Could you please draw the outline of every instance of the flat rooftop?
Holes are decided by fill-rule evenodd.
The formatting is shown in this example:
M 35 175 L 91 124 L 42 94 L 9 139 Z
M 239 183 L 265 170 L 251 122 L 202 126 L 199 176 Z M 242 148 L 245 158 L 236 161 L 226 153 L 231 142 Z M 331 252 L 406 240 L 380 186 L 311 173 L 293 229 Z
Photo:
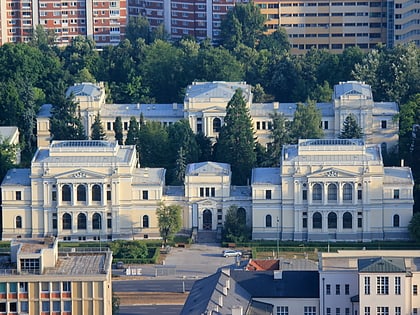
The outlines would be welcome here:
M 107 267 L 107 260 L 110 255 L 107 255 L 107 252 L 99 252 L 95 253 L 75 253 L 59 254 L 58 260 L 54 268 L 47 268 L 44 274 L 50 274 L 48 275 L 56 274 L 79 275 L 87 275 L 104 274 Z

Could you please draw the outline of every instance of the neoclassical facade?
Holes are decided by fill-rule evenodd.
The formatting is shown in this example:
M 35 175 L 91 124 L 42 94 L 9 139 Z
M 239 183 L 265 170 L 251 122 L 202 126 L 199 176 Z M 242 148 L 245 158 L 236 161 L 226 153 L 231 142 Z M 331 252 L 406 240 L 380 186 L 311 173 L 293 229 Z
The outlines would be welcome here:
M 410 167 L 384 167 L 379 145 L 366 145 L 362 140 L 328 139 L 300 140 L 298 144 L 283 147 L 280 168 L 255 168 L 252 173 L 252 180 L 250 186 L 232 186 L 230 164 L 211 162 L 192 163 L 187 166 L 184 186 L 165 186 L 165 168 L 141 168 L 138 163 L 135 147 L 104 141 L 53 141 L 51 145 L 39 148 L 32 161 L 31 169 L 13 169 L 8 172 L 1 185 L 3 222 L 2 239 L 7 240 L 15 238 L 55 236 L 60 240 L 102 240 L 159 238 L 159 232 L 156 210 L 161 202 L 167 205 L 176 204 L 181 206 L 183 227 L 187 232 L 214 231 L 220 232 L 229 206 L 236 206 L 238 215 L 252 228 L 252 239 L 272 239 L 306 241 L 319 241 L 336 240 L 359 241 L 408 239 L 407 226 L 412 216 L 413 196 L 413 180 Z
M 114 139 L 114 123 L 117 116 L 121 116 L 124 132 L 128 130 L 130 118 L 135 117 L 139 120 L 141 114 L 147 120 L 159 121 L 166 126 L 182 119 L 188 119 L 191 128 L 195 133 L 202 132 L 205 136 L 216 139 L 223 124 L 226 113 L 226 106 L 237 89 L 242 89 L 247 108 L 249 108 L 256 137 L 259 142 L 265 145 L 271 141 L 270 134 L 272 123 L 271 114 L 282 113 L 288 120 L 292 120 L 296 109 L 296 103 L 253 103 L 252 87 L 244 82 L 195 82 L 187 87 L 183 103 L 161 104 L 106 104 L 105 88 L 103 84 L 81 83 L 70 87 L 67 92 L 68 96 L 73 95 L 78 103 L 84 127 L 89 138 L 94 118 L 99 113 L 108 140 Z M 351 81 L 335 84 L 331 102 L 316 104 L 322 115 L 322 128 L 324 132 L 325 138 L 337 138 L 342 130 L 344 121 L 349 114 L 353 114 L 364 133 L 364 141 L 369 144 L 381 144 L 384 149 L 390 149 L 398 143 L 398 123 L 394 118 L 399 112 L 398 105 L 394 102 L 375 102 L 372 93 L 370 86 L 362 82 Z M 37 126 L 38 146 L 46 146 L 50 143 L 49 120 L 52 105 L 46 104 L 41 109 L 37 117 Z

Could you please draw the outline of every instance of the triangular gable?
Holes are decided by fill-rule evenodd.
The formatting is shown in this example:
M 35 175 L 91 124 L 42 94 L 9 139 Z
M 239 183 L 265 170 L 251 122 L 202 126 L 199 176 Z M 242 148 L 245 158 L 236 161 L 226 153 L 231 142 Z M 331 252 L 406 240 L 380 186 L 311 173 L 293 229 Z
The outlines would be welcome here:
M 82 169 L 76 169 L 78 170 L 74 170 L 67 172 L 62 173 L 56 175 L 55 178 L 60 179 L 77 179 L 82 178 L 89 179 L 101 179 L 106 177 L 106 174 L 94 172 L 88 170 Z
M 402 258 L 391 258 L 375 257 L 377 258 L 358 259 L 358 268 L 359 272 L 385 273 L 403 273 L 406 271 L 404 259 Z
M 204 113 L 226 113 L 226 107 L 216 106 L 213 106 L 206 108 L 202 110 L 200 110 Z
M 345 178 L 358 176 L 359 174 L 353 172 L 345 171 L 339 169 L 333 168 L 328 168 L 328 169 L 316 171 L 306 176 L 309 178 L 324 178 L 328 177 L 335 178 L 341 178 L 345 177 Z
M 202 162 L 200 163 L 194 163 L 189 165 L 187 175 L 209 174 L 226 175 L 230 172 L 230 168 L 229 164 L 224 163 L 210 162 Z

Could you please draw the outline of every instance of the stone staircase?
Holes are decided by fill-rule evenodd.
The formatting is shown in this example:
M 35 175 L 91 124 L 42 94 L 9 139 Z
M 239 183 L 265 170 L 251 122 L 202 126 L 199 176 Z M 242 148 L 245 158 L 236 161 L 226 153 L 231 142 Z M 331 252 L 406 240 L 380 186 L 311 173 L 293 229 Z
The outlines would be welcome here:
M 217 231 L 198 231 L 196 241 L 196 243 L 200 244 L 209 243 L 220 243 L 221 235 L 219 236 L 220 233 Z

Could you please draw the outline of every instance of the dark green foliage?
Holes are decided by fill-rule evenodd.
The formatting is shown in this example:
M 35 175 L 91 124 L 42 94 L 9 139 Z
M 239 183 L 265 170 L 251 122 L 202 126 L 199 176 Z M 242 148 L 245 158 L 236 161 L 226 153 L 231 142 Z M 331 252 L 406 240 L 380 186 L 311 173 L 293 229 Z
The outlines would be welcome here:
M 416 241 L 420 241 L 420 212 L 418 212 L 414 214 L 408 226 L 408 229 L 411 237 Z
M 223 241 L 228 242 L 241 243 L 249 241 L 251 238 L 251 229 L 246 223 L 246 216 L 245 218 L 241 215 L 240 215 L 238 207 L 235 205 L 233 205 L 228 208 L 225 216 L 225 220 L 223 226 L 223 236 L 222 234 Z
M 201 132 L 200 132 L 195 135 L 196 140 L 199 150 L 198 162 L 211 161 L 213 160 L 213 148 L 211 140 L 207 137 Z
M 346 118 L 343 124 L 343 127 L 340 134 L 339 138 L 344 139 L 362 139 L 363 137 L 363 133 L 361 128 L 358 124 L 356 120 L 356 118 L 353 114 L 349 114 Z
M 106 136 L 103 127 L 100 117 L 100 116 L 99 112 L 95 117 L 94 121 L 91 127 L 91 139 L 94 140 L 105 140 Z
M 230 163 L 232 171 L 232 185 L 246 185 L 251 175 L 251 170 L 254 166 L 256 162 L 255 143 L 254 135 L 249 110 L 243 97 L 241 89 L 237 89 L 231 100 L 227 103 L 226 114 L 223 125 L 220 132 L 216 150 L 216 160 L 220 162 Z
M 180 185 L 182 185 L 184 182 L 186 167 L 187 167 L 185 154 L 183 148 L 184 147 L 180 147 L 178 151 L 177 157 L 175 165 L 175 178 L 176 182 Z
M 135 117 L 131 117 L 129 122 L 129 126 L 125 143 L 127 145 L 138 145 L 140 129 L 139 131 L 139 124 L 136 118 Z
M 122 145 L 123 143 L 123 130 L 122 121 L 120 116 L 117 116 L 114 122 L 114 128 L 115 138 L 118 143 L 118 144 Z
M 161 167 L 168 168 L 169 164 L 168 159 L 169 153 L 168 134 L 167 130 L 163 127 L 161 123 L 154 121 L 148 121 L 141 125 L 140 128 L 139 145 L 140 163 L 142 167 Z
M 148 249 L 145 243 L 141 241 L 132 240 L 134 241 L 127 241 L 119 240 L 108 243 L 110 248 L 113 253 L 113 257 L 117 259 L 133 259 L 140 260 L 148 257 Z
M 165 206 L 162 202 L 156 210 L 156 214 L 158 218 L 158 224 L 161 236 L 165 247 L 167 244 L 168 240 L 172 239 L 177 232 L 181 229 L 182 225 L 182 220 L 181 216 L 182 210 L 181 206 L 177 205 L 173 205 Z
M 317 108 L 315 102 L 309 100 L 306 104 L 298 103 L 294 116 L 293 120 L 290 125 L 290 135 L 292 143 L 297 143 L 299 139 L 318 139 L 323 137 L 323 132 L 320 126 L 321 124 L 321 113 Z
M 281 113 L 275 112 L 276 113 L 269 115 L 272 120 L 272 126 L 270 138 L 272 140 L 268 150 L 268 159 L 263 166 L 270 166 L 277 167 L 279 166 L 281 153 L 283 146 L 291 142 L 290 133 L 290 122 L 286 120 L 285 116 Z
M 1 182 L 9 169 L 11 169 L 14 165 L 14 161 L 16 157 L 16 154 L 18 147 L 14 145 L 10 145 L 7 140 L 0 138 L 0 182 Z

